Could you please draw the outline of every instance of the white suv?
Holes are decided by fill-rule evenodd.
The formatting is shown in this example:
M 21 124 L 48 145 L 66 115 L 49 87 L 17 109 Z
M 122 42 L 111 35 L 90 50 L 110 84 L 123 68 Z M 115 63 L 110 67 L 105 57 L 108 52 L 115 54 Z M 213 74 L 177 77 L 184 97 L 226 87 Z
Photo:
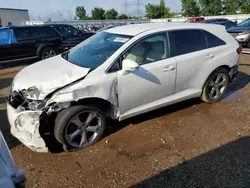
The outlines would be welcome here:
M 66 151 L 75 151 L 91 145 L 100 140 L 107 125 L 107 118 L 122 120 L 175 103 L 192 98 L 200 97 L 204 102 L 218 102 L 225 94 L 229 84 L 237 73 L 240 54 L 242 49 L 233 37 L 228 34 L 223 26 L 203 24 L 173 23 L 166 24 L 151 24 L 131 25 L 113 28 L 99 33 L 85 41 L 71 50 L 60 55 L 37 63 L 25 68 L 17 74 L 11 87 L 8 101 L 8 116 L 11 127 L 12 134 L 28 147 L 37 152 L 48 152 L 54 141 L 50 140 L 53 136 L 63 146 Z

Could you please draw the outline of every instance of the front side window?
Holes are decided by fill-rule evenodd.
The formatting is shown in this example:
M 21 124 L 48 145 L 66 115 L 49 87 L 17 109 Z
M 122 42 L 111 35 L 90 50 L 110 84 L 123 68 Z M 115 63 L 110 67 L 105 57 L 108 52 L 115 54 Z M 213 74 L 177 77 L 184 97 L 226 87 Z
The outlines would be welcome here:
M 81 43 L 69 51 L 62 54 L 62 57 L 71 63 L 79 66 L 94 69 L 100 66 L 122 46 L 133 37 L 131 36 L 123 35 L 110 33 L 106 32 L 102 32 L 94 35 Z
M 157 34 L 146 38 L 142 40 L 135 45 L 124 54 L 123 59 L 130 59 L 136 62 L 140 65 L 157 61 L 165 59 L 169 57 L 168 42 L 166 35 L 166 33 L 160 33 L 162 34 Z
M 80 31 L 72 26 L 65 26 L 66 30 L 67 28 L 67 33 L 71 35 L 77 35 Z
M 171 32 L 172 38 L 172 42 L 171 46 L 175 46 L 175 47 L 172 53 L 174 53 L 171 55 L 176 56 L 186 54 L 207 49 L 207 46 L 205 37 L 202 31 L 200 30 L 176 30 L 178 31 L 173 31 Z
M 51 27 L 37 27 L 39 28 L 34 28 L 35 33 L 36 37 L 55 37 L 60 35 Z
M 62 35 L 67 35 L 68 33 L 66 28 L 60 25 L 56 26 L 54 26 L 57 31 Z

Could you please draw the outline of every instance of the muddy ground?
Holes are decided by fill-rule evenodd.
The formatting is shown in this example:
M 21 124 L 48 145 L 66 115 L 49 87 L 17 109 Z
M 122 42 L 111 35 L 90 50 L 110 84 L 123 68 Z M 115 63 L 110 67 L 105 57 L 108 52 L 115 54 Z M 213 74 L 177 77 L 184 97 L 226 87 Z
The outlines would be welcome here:
M 250 55 L 242 55 L 239 74 L 237 80 L 231 85 L 226 97 L 222 101 L 215 104 L 208 104 L 202 103 L 198 100 L 190 100 L 130 119 L 121 123 L 112 123 L 109 128 L 104 139 L 93 146 L 82 151 L 74 153 L 44 154 L 34 153 L 11 137 L 8 131 L 9 127 L 6 117 L 5 97 L 13 77 L 22 67 L 0 69 L 0 128 L 3 132 L 11 149 L 12 154 L 18 168 L 25 170 L 27 177 L 27 188 L 85 187 L 101 187 L 144 187 L 148 188 L 167 187 L 192 187 L 212 188 L 217 187 L 237 188 L 250 187 L 250 96 Z

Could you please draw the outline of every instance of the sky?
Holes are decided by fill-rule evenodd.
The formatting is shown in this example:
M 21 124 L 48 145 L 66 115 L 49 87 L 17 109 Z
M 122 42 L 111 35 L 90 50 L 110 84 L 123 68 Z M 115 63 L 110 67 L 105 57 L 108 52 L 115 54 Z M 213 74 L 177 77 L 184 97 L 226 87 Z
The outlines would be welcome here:
M 136 10 L 137 10 L 136 6 L 137 0 L 126 0 L 128 4 L 127 8 L 123 5 L 125 4 L 125 0 L 0 0 L 0 8 L 13 8 L 28 9 L 32 20 L 37 20 L 41 19 L 42 20 L 46 19 L 51 16 L 52 20 L 69 19 L 73 18 L 75 14 L 75 7 L 80 5 L 84 6 L 87 11 L 87 15 L 91 13 L 91 9 L 95 7 L 101 7 L 105 9 L 115 8 L 120 13 L 126 13 L 132 15 L 136 15 Z M 181 0 L 165 0 L 166 4 L 170 8 L 172 12 L 180 12 L 181 8 Z M 159 2 L 161 0 L 140 0 L 140 5 L 141 3 L 140 9 L 142 15 L 145 10 L 145 4 L 150 3 L 154 4 Z

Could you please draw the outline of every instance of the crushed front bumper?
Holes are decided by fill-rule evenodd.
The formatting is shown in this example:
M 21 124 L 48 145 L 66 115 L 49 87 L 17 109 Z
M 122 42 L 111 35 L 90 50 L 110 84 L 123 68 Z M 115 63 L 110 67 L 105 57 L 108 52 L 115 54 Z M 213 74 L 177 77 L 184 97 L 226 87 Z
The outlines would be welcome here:
M 15 109 L 9 104 L 7 104 L 7 109 L 8 119 L 11 126 L 11 132 L 14 137 L 15 137 L 25 145 L 35 152 L 48 152 L 48 148 L 47 148 L 45 143 L 39 132 L 40 118 L 42 111 L 23 111 L 19 109 Z

